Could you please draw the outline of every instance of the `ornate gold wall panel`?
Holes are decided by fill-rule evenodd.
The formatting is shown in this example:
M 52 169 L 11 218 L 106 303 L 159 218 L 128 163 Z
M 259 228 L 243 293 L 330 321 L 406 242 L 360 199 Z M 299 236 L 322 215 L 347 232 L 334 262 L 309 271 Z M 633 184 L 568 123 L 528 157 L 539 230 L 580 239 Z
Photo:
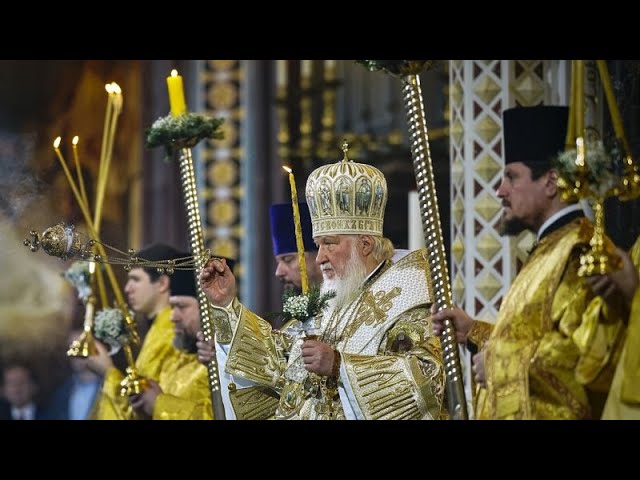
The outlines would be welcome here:
M 235 269 L 236 278 L 241 282 L 243 275 L 243 263 L 240 257 L 240 241 L 242 230 L 240 203 L 243 192 L 241 187 L 240 168 L 241 149 L 240 144 L 240 124 L 243 114 L 240 98 L 240 92 L 243 75 L 240 62 L 236 60 L 206 60 L 202 69 L 200 81 L 204 92 L 204 114 L 225 119 L 222 129 L 225 139 L 205 142 L 200 156 L 204 166 L 204 188 L 201 194 L 204 202 L 204 226 L 206 246 L 217 254 L 238 260 Z

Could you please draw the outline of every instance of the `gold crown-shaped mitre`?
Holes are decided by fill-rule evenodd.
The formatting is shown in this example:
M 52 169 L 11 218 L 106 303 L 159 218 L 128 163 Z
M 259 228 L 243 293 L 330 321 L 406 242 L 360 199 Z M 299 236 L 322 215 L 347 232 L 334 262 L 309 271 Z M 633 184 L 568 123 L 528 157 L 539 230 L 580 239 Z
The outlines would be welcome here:
M 373 166 L 351 161 L 347 157 L 348 144 L 343 143 L 344 158 L 339 162 L 319 167 L 310 174 L 306 186 L 306 197 L 312 221 L 313 236 L 344 234 L 368 234 L 382 236 L 384 215 L 388 195 L 386 180 L 382 172 Z

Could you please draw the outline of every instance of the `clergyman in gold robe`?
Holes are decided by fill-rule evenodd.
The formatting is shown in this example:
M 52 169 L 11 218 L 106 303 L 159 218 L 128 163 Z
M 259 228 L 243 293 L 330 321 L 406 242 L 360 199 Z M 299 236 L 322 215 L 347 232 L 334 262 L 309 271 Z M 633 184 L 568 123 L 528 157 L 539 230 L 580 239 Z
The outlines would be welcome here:
M 602 298 L 595 295 L 584 278 L 577 276 L 581 256 L 591 237 L 591 227 L 578 204 L 567 204 L 562 200 L 557 184 L 558 175 L 550 159 L 564 149 L 568 118 L 568 107 L 538 106 L 505 110 L 504 116 L 505 175 L 497 191 L 503 207 L 502 226 L 504 234 L 515 235 L 527 229 L 537 234 L 536 245 L 502 301 L 495 326 L 471 318 L 460 308 L 445 309 L 433 315 L 435 332 L 441 334 L 443 319 L 453 319 L 459 343 L 471 342 L 481 350 L 480 358 L 484 367 L 485 383 L 477 398 L 475 414 L 478 419 L 586 419 L 599 417 L 597 396 L 600 404 L 610 385 L 613 369 L 624 333 L 623 314 L 608 308 Z
M 387 198 L 386 180 L 379 169 L 351 161 L 345 156 L 341 162 L 320 167 L 310 174 L 306 187 L 306 197 L 310 210 L 314 239 L 319 248 L 316 260 L 324 274 L 321 292 L 335 292 L 326 309 L 313 319 L 300 319 L 311 323 L 313 328 L 306 331 L 289 328 L 280 333 L 240 303 L 236 297 L 235 279 L 225 262 L 214 260 L 203 269 L 200 276 L 201 286 L 213 305 L 216 328 L 216 353 L 223 382 L 223 400 L 227 409 L 234 409 L 236 418 L 256 418 L 254 412 L 265 409 L 269 402 L 275 405 L 275 419 L 438 419 L 447 414 L 443 411 L 444 377 L 440 344 L 433 334 L 429 309 L 432 302 L 427 256 L 425 250 L 419 250 L 395 259 L 392 243 L 382 236 L 384 209 Z M 204 342 L 198 342 L 198 354 L 203 362 L 213 354 Z M 259 385 L 273 394 L 261 398 L 246 386 Z M 246 396 L 237 396 L 245 390 Z
M 208 400 L 209 396 L 205 368 L 201 365 L 194 366 L 195 356 L 176 348 L 174 344 L 174 325 L 170 300 L 173 290 L 179 295 L 190 290 L 188 283 L 193 276 L 193 272 L 177 270 L 171 277 L 165 273 L 161 274 L 154 268 L 132 268 L 128 275 L 128 279 L 125 290 L 129 304 L 135 312 L 152 321 L 136 360 L 136 367 L 140 375 L 156 384 L 160 386 L 162 391 L 192 401 L 195 397 L 198 404 Z M 105 348 L 98 343 L 99 354 L 89 357 L 88 365 L 95 372 L 104 375 L 105 380 L 95 405 L 92 418 L 101 420 L 157 418 L 175 419 L 182 418 L 211 418 L 211 409 L 201 408 L 184 409 L 180 411 L 170 408 L 170 404 L 180 405 L 180 402 L 162 401 L 156 402 L 156 409 L 150 413 L 141 409 L 135 410 L 129 398 L 120 396 L 120 383 L 124 377 L 123 373 L 115 367 Z M 168 245 L 157 243 L 148 246 L 137 252 L 137 256 L 146 260 L 157 261 L 188 257 L 189 253 L 181 252 Z M 183 380 L 174 376 L 179 371 L 188 372 Z M 194 389 L 194 394 L 182 390 L 182 386 Z M 193 381 L 199 382 L 190 387 L 187 384 Z M 205 376 L 203 385 L 201 375 Z

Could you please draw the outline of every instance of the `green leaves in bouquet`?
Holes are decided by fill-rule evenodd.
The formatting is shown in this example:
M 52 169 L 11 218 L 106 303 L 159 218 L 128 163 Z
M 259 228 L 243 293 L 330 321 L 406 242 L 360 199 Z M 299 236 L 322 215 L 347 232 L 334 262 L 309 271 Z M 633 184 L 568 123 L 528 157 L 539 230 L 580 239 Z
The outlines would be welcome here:
M 188 113 L 175 117 L 171 115 L 158 118 L 146 132 L 145 146 L 148 148 L 154 148 L 160 146 L 164 147 L 168 157 L 173 156 L 174 152 L 182 148 L 191 148 L 204 139 L 224 139 L 224 133 L 220 131 L 220 127 L 225 120 L 222 118 L 212 118 L 204 115 L 192 113 Z
M 356 60 L 356 62 L 371 71 L 377 71 L 381 70 L 389 74 L 399 77 L 403 77 L 407 75 L 417 75 L 424 71 L 432 68 L 436 65 L 437 61 L 433 60 Z
M 335 291 L 321 293 L 319 286 L 313 286 L 306 295 L 296 295 L 290 292 L 286 292 L 283 296 L 283 308 L 282 317 L 285 322 L 294 319 L 302 321 L 308 318 L 318 316 L 326 307 L 328 301 L 336 296 Z

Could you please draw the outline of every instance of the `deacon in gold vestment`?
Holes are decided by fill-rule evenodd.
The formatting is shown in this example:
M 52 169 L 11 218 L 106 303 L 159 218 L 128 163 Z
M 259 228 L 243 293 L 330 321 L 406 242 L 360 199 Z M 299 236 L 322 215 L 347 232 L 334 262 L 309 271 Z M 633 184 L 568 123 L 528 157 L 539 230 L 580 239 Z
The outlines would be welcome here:
M 593 410 L 591 397 L 598 394 L 602 396 L 607 392 L 624 333 L 623 313 L 608 308 L 601 297 L 596 297 L 584 278 L 578 277 L 579 256 L 587 248 L 591 233 L 591 224 L 585 219 L 579 205 L 569 205 L 562 201 L 557 185 L 557 174 L 548 160 L 564 148 L 568 114 L 567 107 L 526 107 L 504 111 L 505 174 L 497 193 L 503 204 L 503 233 L 514 235 L 526 229 L 537 232 L 537 244 L 503 300 L 495 325 L 473 320 L 460 308 L 446 309 L 433 315 L 434 329 L 438 334 L 442 331 L 442 321 L 447 317 L 453 319 L 459 343 L 472 342 L 483 350 L 482 354 L 486 388 L 479 392 L 476 407 L 476 419 L 577 419 L 598 418 L 599 412 Z
M 98 355 L 89 357 L 89 365 L 92 370 L 105 375 L 103 387 L 94 407 L 93 417 L 97 419 L 129 419 L 152 418 L 164 419 L 211 418 L 210 398 L 205 368 L 197 362 L 195 355 L 175 347 L 171 302 L 188 299 L 195 296 L 195 282 L 192 271 L 176 271 L 173 275 L 159 274 L 155 268 L 132 268 L 128 275 L 129 279 L 125 287 L 129 303 L 136 313 L 155 318 L 145 338 L 135 364 L 139 374 L 149 380 L 151 386 L 148 394 L 142 394 L 142 399 L 136 397 L 132 399 L 120 396 L 120 384 L 124 376 L 113 364 L 104 347 L 98 343 Z M 138 251 L 137 256 L 154 261 L 188 257 L 189 253 L 181 252 L 167 245 L 155 244 Z M 150 397 L 160 393 L 153 409 L 142 407 L 151 403 Z M 173 320 L 178 326 L 182 321 L 182 315 L 175 315 Z M 131 400 L 135 402 L 137 409 L 133 408 Z M 199 314 L 196 301 L 196 312 L 199 320 Z M 184 327 L 175 327 L 182 331 Z
M 432 302 L 427 258 L 424 250 L 413 252 L 394 262 L 392 243 L 381 235 L 387 195 L 385 178 L 377 168 L 347 160 L 346 152 L 343 161 L 316 169 L 307 180 L 306 196 L 311 215 L 314 239 L 320 248 L 316 260 L 323 273 L 322 292 L 335 291 L 336 295 L 322 314 L 316 317 L 312 337 L 290 328 L 280 333 L 240 303 L 235 296 L 235 279 L 224 262 L 214 260 L 201 271 L 200 284 L 215 308 L 216 349 L 219 365 L 231 382 L 223 386 L 223 398 L 228 406 L 247 413 L 248 418 L 255 418 L 252 412 L 265 409 L 269 402 L 276 407 L 275 419 L 438 419 L 446 415 L 443 411 L 444 376 L 439 341 L 432 333 L 429 307 Z M 241 390 L 236 383 L 242 381 L 252 383 L 272 392 L 271 397 L 250 394 L 240 398 L 233 398 Z M 199 345 L 200 360 L 207 360 L 212 351 Z

